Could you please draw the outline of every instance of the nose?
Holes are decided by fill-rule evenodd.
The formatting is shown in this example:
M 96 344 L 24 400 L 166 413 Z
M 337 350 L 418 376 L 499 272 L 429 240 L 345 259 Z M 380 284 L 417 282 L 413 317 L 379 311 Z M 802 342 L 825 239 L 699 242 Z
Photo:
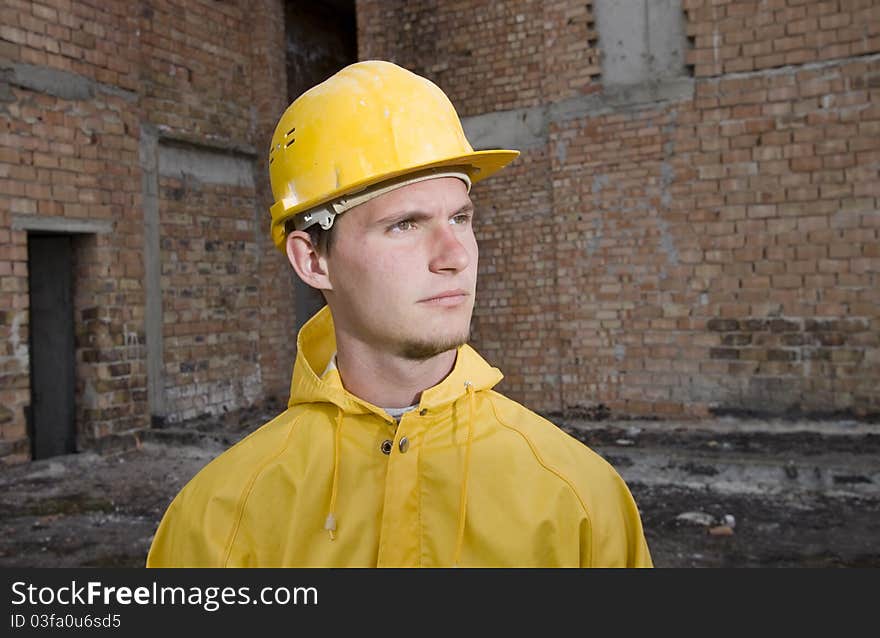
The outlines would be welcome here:
M 450 272 L 458 272 L 467 268 L 470 263 L 471 258 L 466 245 L 468 241 L 473 241 L 471 229 L 461 230 L 444 223 L 431 237 L 432 248 L 429 266 L 430 270 L 435 273 Z

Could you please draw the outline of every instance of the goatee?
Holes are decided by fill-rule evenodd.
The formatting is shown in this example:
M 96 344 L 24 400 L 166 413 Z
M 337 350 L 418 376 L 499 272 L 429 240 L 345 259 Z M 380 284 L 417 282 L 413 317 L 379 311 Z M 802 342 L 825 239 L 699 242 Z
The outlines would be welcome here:
M 455 349 L 464 344 L 469 340 L 469 330 L 462 335 L 455 336 L 429 341 L 430 340 L 418 341 L 408 341 L 401 344 L 400 355 L 407 359 L 418 361 L 423 361 L 453 349 Z

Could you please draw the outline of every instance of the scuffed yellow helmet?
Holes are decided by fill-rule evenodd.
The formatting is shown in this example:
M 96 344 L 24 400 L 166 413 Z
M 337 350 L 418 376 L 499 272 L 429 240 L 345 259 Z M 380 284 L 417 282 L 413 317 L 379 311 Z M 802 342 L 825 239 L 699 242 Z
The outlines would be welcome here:
M 304 228 L 312 222 L 329 228 L 341 200 L 374 185 L 412 173 L 423 173 L 435 168 L 454 167 L 475 182 L 490 176 L 517 157 L 519 151 L 509 150 L 474 151 L 465 136 L 458 115 L 444 92 L 432 82 L 394 64 L 383 61 L 362 61 L 346 67 L 300 96 L 286 109 L 275 129 L 269 154 L 269 170 L 274 202 L 271 208 L 271 236 L 277 247 L 283 251 L 286 234 L 285 223 L 301 213 L 310 221 L 296 225 Z

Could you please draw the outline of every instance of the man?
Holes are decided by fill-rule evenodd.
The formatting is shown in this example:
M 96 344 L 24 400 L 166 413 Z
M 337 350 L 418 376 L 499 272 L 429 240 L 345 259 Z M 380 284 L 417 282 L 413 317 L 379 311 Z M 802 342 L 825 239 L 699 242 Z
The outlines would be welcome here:
M 475 297 L 478 250 L 472 227 L 471 184 L 499 170 L 519 153 L 505 150 L 473 152 L 449 98 L 431 82 L 388 62 L 370 61 L 353 64 L 299 97 L 286 111 L 275 130 L 269 162 L 275 204 L 271 208 L 273 238 L 304 282 L 322 292 L 328 304 L 300 330 L 288 409 L 209 464 L 173 500 L 158 529 L 146 564 L 155 566 L 651 566 L 637 507 L 623 481 L 603 459 L 549 422 L 492 389 L 503 377 L 466 344 Z

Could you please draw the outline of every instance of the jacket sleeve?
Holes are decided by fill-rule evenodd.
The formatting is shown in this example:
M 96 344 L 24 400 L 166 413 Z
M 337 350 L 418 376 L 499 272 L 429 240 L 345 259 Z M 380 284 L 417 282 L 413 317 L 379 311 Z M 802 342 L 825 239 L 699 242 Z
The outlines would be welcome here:
M 146 563 L 147 568 L 178 567 L 222 567 L 225 560 L 225 545 L 223 535 L 228 532 L 228 525 L 212 526 L 205 514 L 207 503 L 193 502 L 184 489 L 172 502 L 165 513 L 153 539 Z
M 613 468 L 608 465 L 608 473 L 592 493 L 587 519 L 581 527 L 581 567 L 630 567 L 654 567 L 645 538 L 638 508 L 626 484 Z
M 178 501 L 176 497 L 167 509 L 153 538 L 146 562 L 146 568 L 157 568 L 178 566 L 175 559 L 175 543 L 174 543 Z

